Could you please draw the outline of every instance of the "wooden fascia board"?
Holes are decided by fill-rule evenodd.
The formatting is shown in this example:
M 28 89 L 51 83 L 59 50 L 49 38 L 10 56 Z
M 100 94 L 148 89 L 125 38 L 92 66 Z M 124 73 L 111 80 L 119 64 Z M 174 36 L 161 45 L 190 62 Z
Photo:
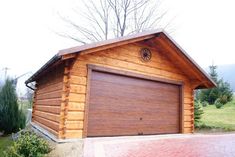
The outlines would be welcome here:
M 73 54 L 68 54 L 62 55 L 62 60 L 69 60 L 67 59 L 75 58 L 77 56 L 76 53 L 71 53 Z
M 121 46 L 127 44 L 136 42 L 149 39 L 156 37 L 155 35 L 149 35 L 149 36 L 137 38 L 138 39 L 133 39 L 121 42 L 111 44 L 102 46 L 101 47 L 97 47 L 92 49 L 84 50 L 86 51 L 82 51 L 78 54 L 84 55 L 82 54 L 87 54 L 100 51 L 116 47 Z
M 201 79 L 202 78 L 198 75 L 197 74 L 194 69 L 190 69 L 195 67 L 187 68 L 187 67 L 189 64 L 189 62 L 186 62 L 185 58 L 182 58 L 182 55 L 179 53 L 169 45 L 166 41 L 167 40 L 161 39 L 163 38 L 158 38 L 157 40 L 156 38 L 156 42 L 159 46 L 160 44 L 161 49 L 165 49 L 167 52 L 166 54 L 168 57 L 169 58 L 173 61 L 173 60 L 177 61 L 177 60 L 181 63 L 184 68 L 190 71 L 190 73 L 192 73 L 197 79 Z M 170 57 L 171 56 L 173 57 Z
M 161 33 L 158 39 L 157 37 L 156 39 L 158 43 L 156 44 L 161 44 L 162 46 L 167 47 L 169 52 L 174 55 L 175 54 L 176 54 L 181 57 L 178 57 L 182 62 L 183 60 L 184 66 L 190 65 L 191 68 L 189 69 L 196 78 L 202 82 L 208 82 L 204 84 L 206 88 L 211 88 L 216 86 L 216 85 L 213 80 L 210 79 L 210 78 L 203 69 L 202 70 L 193 59 L 187 55 L 187 53 L 177 44 L 176 46 L 176 42 L 168 36 L 164 33 Z
M 142 40 L 146 40 L 156 37 L 156 34 L 151 34 L 153 35 L 149 35 L 141 37 L 120 41 L 117 40 L 117 41 L 113 43 L 101 44 L 100 45 L 98 44 L 92 47 L 84 48 L 80 50 L 76 50 L 76 48 L 73 48 L 59 51 L 58 55 L 64 56 L 69 54 L 73 54 L 77 53 L 81 54 L 81 55 L 95 52 L 100 51 L 107 49 L 109 49 L 115 47 L 121 46 L 126 44 L 131 43 L 137 42 Z

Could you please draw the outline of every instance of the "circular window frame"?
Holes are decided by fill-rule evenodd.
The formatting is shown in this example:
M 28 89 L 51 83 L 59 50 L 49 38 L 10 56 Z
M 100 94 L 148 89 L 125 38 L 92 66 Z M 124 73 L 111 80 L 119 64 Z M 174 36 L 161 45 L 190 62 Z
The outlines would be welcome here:
M 141 48 L 140 51 L 140 56 L 142 61 L 145 62 L 149 62 L 150 61 L 152 57 L 152 53 L 150 49 L 148 48 Z

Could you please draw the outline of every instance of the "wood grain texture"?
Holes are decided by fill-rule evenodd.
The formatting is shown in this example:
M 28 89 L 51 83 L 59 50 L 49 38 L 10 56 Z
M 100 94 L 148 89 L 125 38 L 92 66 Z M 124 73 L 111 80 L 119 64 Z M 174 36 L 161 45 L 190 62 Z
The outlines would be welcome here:
M 183 69 L 179 58 L 175 63 L 173 57 L 167 54 L 174 52 L 169 48 L 161 48 L 163 42 L 155 40 L 154 43 L 143 42 L 139 42 L 124 45 L 104 50 L 98 50 L 93 53 L 82 53 L 77 56 L 75 62 L 69 62 L 67 70 L 64 66 L 60 66 L 46 74 L 39 80 L 37 80 L 37 90 L 34 97 L 34 104 L 33 115 L 38 113 L 45 112 L 47 116 L 45 118 L 49 123 L 33 118 L 35 122 L 45 127 L 60 138 L 77 138 L 86 137 L 89 130 L 86 130 L 86 126 L 90 125 L 87 120 L 89 116 L 89 108 L 87 104 L 88 102 L 90 92 L 90 88 L 94 88 L 89 83 L 89 71 L 86 65 L 90 64 L 138 74 L 170 80 L 174 81 L 183 82 L 184 87 L 182 91 L 184 98 L 181 100 L 183 104 L 182 111 L 184 114 L 181 119 L 183 120 L 182 125 L 184 129 L 180 130 L 184 133 L 190 133 L 194 131 L 193 122 L 193 87 L 195 87 L 194 81 L 190 79 L 190 74 L 195 74 L 189 69 Z M 166 95 L 171 98 L 170 102 L 177 103 L 171 100 L 178 99 L 174 92 L 168 91 L 163 87 L 158 87 L 162 91 L 160 96 L 156 96 L 148 89 L 139 87 L 139 84 L 133 81 L 133 86 L 127 84 L 123 85 L 133 89 L 134 93 L 129 93 L 132 99 L 117 94 L 115 95 L 124 98 L 120 101 L 132 103 L 139 99 L 134 92 L 150 93 L 150 95 L 145 103 L 150 104 L 154 101 L 162 98 L 162 103 L 169 110 L 158 113 L 161 117 L 172 119 L 176 114 L 175 109 L 178 113 L 178 107 L 169 105 L 169 100 L 163 97 Z M 116 104 L 122 112 L 127 114 L 122 118 L 130 118 L 131 113 L 134 119 L 136 117 L 133 112 L 128 113 L 129 110 L 125 110 L 121 104 L 115 102 L 115 101 L 110 94 L 108 99 L 103 95 L 113 93 L 112 88 L 113 82 L 104 76 L 103 78 L 92 83 L 103 85 L 101 87 L 107 91 L 101 90 L 95 94 L 100 97 L 96 99 L 96 104 L 102 104 L 102 99 L 106 99 L 112 103 Z M 154 113 L 152 110 L 156 109 L 161 110 L 165 109 L 160 107 L 156 108 L 150 107 L 146 109 L 142 107 L 143 111 L 141 112 L 148 112 L 150 117 L 146 114 L 149 119 L 142 124 L 141 127 L 147 127 L 146 132 L 149 134 L 156 134 L 149 126 L 157 121 L 150 118 Z M 142 62 L 139 54 L 139 50 L 144 47 L 148 47 L 152 53 L 152 59 L 148 62 Z M 58 114 L 60 123 L 58 132 L 56 131 L 49 126 L 45 126 L 54 120 L 51 116 L 51 114 Z M 180 127 L 175 130 L 176 126 L 170 124 L 166 127 L 160 128 L 165 131 L 170 130 L 179 131 Z M 109 113 L 105 112 L 106 108 L 97 108 L 104 113 L 104 116 L 110 116 Z M 162 44 L 160 46 L 150 45 L 158 43 Z M 110 132 L 103 127 L 104 131 L 108 133 Z M 133 125 L 132 127 L 130 134 L 135 128 Z M 119 86 L 114 87 L 121 90 Z M 173 55 L 174 57 L 178 57 L 178 55 Z M 103 120 L 101 123 L 105 123 Z
M 53 69 L 44 75 L 41 79 L 37 81 L 37 88 L 35 93 L 34 94 L 33 112 L 32 117 L 33 122 L 34 122 L 47 130 L 53 134 L 57 137 L 59 137 L 60 125 L 61 100 L 62 92 L 62 88 L 63 82 L 62 84 L 64 67 L 63 65 L 59 65 L 59 66 Z
M 191 81 L 185 73 L 183 73 L 179 66 L 175 66 L 179 63 L 176 64 L 163 53 L 168 53 L 161 50 L 151 49 L 153 56 L 151 62 L 141 62 L 139 57 L 139 49 L 144 46 L 142 43 L 137 43 L 135 44 L 130 44 L 119 47 L 90 54 L 78 56 L 78 57 L 71 70 L 71 74 L 74 70 L 74 74 L 78 77 L 82 77 L 87 76 L 86 69 L 86 65 L 91 64 L 97 65 L 120 70 L 142 74 L 155 77 L 177 81 L 182 81 L 184 84 L 183 93 L 184 97 L 183 102 L 183 109 L 185 113 L 182 118 L 184 121 L 182 126 L 184 126 L 183 132 L 187 133 L 193 131 L 193 127 L 185 127 L 184 123 L 193 123 L 193 91 L 191 85 Z M 76 72 L 79 67 L 81 71 L 79 76 Z M 80 81 L 83 82 L 85 81 Z
M 92 71 L 91 78 L 90 95 L 89 106 L 87 136 L 104 136 L 127 135 L 149 134 L 172 133 L 180 133 L 180 93 L 179 86 L 171 84 L 125 76 L 101 72 Z

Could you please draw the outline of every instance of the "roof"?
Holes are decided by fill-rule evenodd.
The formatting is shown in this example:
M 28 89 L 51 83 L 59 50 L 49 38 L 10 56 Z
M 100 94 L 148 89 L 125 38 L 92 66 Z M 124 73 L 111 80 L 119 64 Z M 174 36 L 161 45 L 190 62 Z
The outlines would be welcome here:
M 63 56 L 80 53 L 86 51 L 84 52 L 89 52 L 89 53 L 97 51 L 101 49 L 103 50 L 106 49 L 123 45 L 127 43 L 133 43 L 138 41 L 142 41 L 148 39 L 159 37 L 160 35 L 164 35 L 164 37 L 168 39 L 174 46 L 175 48 L 179 50 L 180 54 L 181 55 L 185 57 L 201 74 L 205 77 L 210 85 L 209 87 L 215 87 L 216 85 L 215 83 L 209 76 L 192 58 L 174 41 L 165 31 L 161 29 L 157 29 L 157 30 L 146 31 L 139 33 L 122 37 L 107 40 L 83 45 L 61 50 L 54 56 L 44 65 L 25 82 L 27 84 L 34 81 L 40 76 L 42 72 L 46 70 L 46 69 L 59 61 L 63 60 Z M 64 60 L 67 59 L 66 56 Z

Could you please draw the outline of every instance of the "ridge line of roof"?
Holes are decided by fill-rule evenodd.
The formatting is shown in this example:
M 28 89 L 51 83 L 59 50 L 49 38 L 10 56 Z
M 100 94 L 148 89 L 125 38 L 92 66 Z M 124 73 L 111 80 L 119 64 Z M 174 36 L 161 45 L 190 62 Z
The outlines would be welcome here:
M 126 41 L 131 40 L 142 37 L 151 35 L 160 33 L 165 31 L 162 29 L 156 29 L 154 30 L 145 31 L 135 34 L 133 34 L 116 38 L 114 38 L 106 40 L 96 42 L 82 45 L 69 48 L 65 49 L 59 50 L 58 55 L 63 55 L 67 54 L 74 53 L 90 49 L 95 48 L 102 46 L 111 44 Z
M 81 52 L 82 51 L 100 47 L 103 46 L 107 46 L 116 43 L 124 42 L 125 41 L 132 40 L 147 36 L 153 35 L 155 34 L 156 35 L 162 33 L 168 38 L 170 42 L 172 42 L 175 47 L 181 52 L 182 52 L 182 55 L 186 57 L 186 59 L 190 61 L 202 74 L 206 78 L 215 86 L 217 85 L 202 68 L 193 60 L 179 44 L 169 35 L 163 30 L 165 29 L 156 29 L 154 30 L 144 31 L 140 33 L 130 35 L 126 36 L 122 36 L 122 37 L 105 40 L 89 44 L 88 44 L 77 46 L 70 48 L 59 50 L 57 54 L 56 54 L 45 64 L 37 71 L 27 80 L 25 82 L 26 84 L 31 82 L 35 81 L 34 79 L 44 70 L 48 67 L 53 64 L 57 61 L 61 59 L 63 55 Z
M 140 33 L 134 34 L 129 35 L 116 38 L 105 40 L 93 43 L 77 46 L 70 48 L 60 50 L 48 61 L 38 70 L 28 79 L 25 82 L 25 84 L 27 84 L 34 81 L 33 79 L 45 69 L 53 63 L 59 59 L 64 55 L 68 54 L 75 53 L 89 49 L 96 48 L 102 46 L 111 44 L 126 41 L 136 39 L 142 37 L 151 35 L 163 32 L 163 29 L 153 29 L 155 30 L 144 31 Z

